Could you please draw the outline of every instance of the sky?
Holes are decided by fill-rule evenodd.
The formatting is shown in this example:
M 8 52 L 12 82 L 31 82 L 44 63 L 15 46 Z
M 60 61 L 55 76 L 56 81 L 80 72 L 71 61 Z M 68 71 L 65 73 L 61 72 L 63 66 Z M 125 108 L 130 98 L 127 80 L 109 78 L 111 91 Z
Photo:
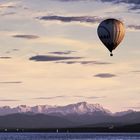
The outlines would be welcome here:
M 133 0 L 61 0 L 0 0 L 0 106 L 6 106 L 8 105 L 13 107 L 18 105 L 25 104 L 30 106 L 47 104 L 52 105 L 65 105 L 85 101 L 93 104 L 98 103 L 114 112 L 132 109 L 140 111 L 140 46 L 140 4 L 139 0 L 131 1 Z M 108 18 L 115 18 L 120 20 L 125 24 L 126 32 L 124 40 L 114 52 L 114 56 L 110 57 L 108 50 L 104 46 L 99 39 L 97 35 L 97 28 L 100 22 Z

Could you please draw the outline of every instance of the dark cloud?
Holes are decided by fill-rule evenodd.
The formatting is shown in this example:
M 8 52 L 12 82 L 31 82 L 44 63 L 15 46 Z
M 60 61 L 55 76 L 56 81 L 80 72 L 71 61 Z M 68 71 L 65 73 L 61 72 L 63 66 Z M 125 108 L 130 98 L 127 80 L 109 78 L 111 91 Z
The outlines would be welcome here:
M 38 61 L 58 61 L 62 60 L 75 59 L 79 59 L 83 57 L 71 57 L 59 56 L 45 55 L 35 55 L 37 56 L 30 57 L 29 60 Z
M 139 10 L 140 8 L 140 4 L 136 5 L 134 5 L 130 7 L 130 10 Z M 139 14 L 139 13 L 138 12 L 138 14 Z
M 105 2 L 109 2 L 115 4 L 121 4 L 119 3 L 129 4 L 130 6 L 130 10 L 135 10 L 140 9 L 140 0 L 97 0 L 95 1 Z M 68 2 L 76 2 L 85 1 L 83 2 L 88 1 L 86 2 L 90 1 L 94 1 L 92 0 L 57 0 L 55 1 Z
M 0 99 L 0 102 L 13 102 L 20 101 L 20 100 L 8 99 Z
M 54 52 L 50 52 L 48 53 L 54 54 L 63 55 L 67 55 L 72 53 L 76 51 L 56 51 Z
M 84 61 L 65 61 L 55 62 L 58 63 L 71 64 L 76 64 L 89 65 L 87 64 L 92 65 L 107 65 L 112 63 L 107 62 L 93 61 L 88 61 L 82 60 Z
M 38 18 L 41 20 L 50 21 L 54 21 L 69 22 L 81 22 L 92 23 L 96 23 L 101 21 L 103 19 L 95 16 L 59 16 L 55 15 L 53 16 L 43 16 Z
M 36 39 L 40 37 L 36 35 L 13 35 L 13 37 L 18 38 L 31 39 Z
M 140 9 L 140 0 L 99 0 L 97 1 L 106 2 L 111 2 L 117 4 L 123 3 L 128 4 L 130 4 L 130 8 L 131 10 L 135 10 Z
M 56 0 L 54 1 L 66 2 L 81 2 L 81 1 L 85 2 L 94 1 L 92 0 Z
M 11 57 L 3 56 L 1 56 L 0 59 L 11 59 Z
M 96 75 L 94 75 L 94 77 L 105 78 L 111 78 L 117 76 L 115 74 L 105 73 L 100 73 Z
M 140 30 L 140 25 L 128 25 L 128 28 L 138 30 Z
M 56 0 L 56 1 L 69 2 L 82 1 L 90 1 L 88 0 Z
M 21 84 L 23 82 L 19 81 L 7 81 L 3 82 L 0 82 L 0 84 Z

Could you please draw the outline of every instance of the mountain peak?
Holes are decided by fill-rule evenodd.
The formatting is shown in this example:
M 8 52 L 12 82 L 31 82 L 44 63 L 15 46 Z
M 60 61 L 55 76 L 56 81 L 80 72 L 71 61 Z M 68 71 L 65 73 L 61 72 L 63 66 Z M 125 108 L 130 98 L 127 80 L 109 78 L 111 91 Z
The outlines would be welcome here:
M 84 101 L 85 102 L 81 102 L 75 103 L 78 105 L 84 105 L 88 104 L 88 103 Z
M 103 108 L 101 105 L 97 104 L 90 104 L 86 102 L 79 102 L 75 104 L 71 104 L 61 107 L 60 107 L 58 112 L 60 113 L 61 112 L 63 114 L 76 114 L 74 113 L 79 114 L 83 114 L 88 113 L 92 114 L 90 113 L 100 112 L 108 114 L 109 112 L 109 114 L 112 113 L 108 110 Z

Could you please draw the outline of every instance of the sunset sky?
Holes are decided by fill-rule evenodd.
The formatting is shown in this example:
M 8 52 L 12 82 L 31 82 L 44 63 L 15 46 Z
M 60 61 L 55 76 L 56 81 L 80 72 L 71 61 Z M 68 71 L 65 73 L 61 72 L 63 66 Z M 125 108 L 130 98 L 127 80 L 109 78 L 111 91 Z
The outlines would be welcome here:
M 11 106 L 15 106 L 25 104 L 30 106 L 47 104 L 52 105 L 64 105 L 84 101 L 91 103 L 98 103 L 114 112 L 131 109 L 140 110 L 140 4 L 139 0 L 120 0 L 94 0 L 0 0 L 0 106 L 10 105 Z M 120 19 L 125 24 L 126 30 L 126 34 L 124 39 L 117 49 L 114 52 L 114 56 L 110 58 L 110 54 L 98 38 L 97 33 L 97 28 L 100 22 L 107 18 L 113 18 Z

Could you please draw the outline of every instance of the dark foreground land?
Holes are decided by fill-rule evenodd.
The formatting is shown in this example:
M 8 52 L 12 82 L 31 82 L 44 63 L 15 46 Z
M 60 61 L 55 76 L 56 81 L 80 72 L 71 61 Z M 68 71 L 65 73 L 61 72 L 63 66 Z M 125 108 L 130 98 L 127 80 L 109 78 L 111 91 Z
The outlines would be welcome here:
M 101 132 L 102 134 L 102 132 L 106 133 L 104 132 L 115 133 L 113 132 L 120 133 L 139 133 L 140 131 L 140 124 L 135 124 L 133 125 L 129 125 L 118 127 L 112 127 L 114 126 L 110 127 L 85 127 L 69 128 L 36 128 L 38 129 L 32 128 L 34 129 L 30 128 L 2 128 L 1 127 L 0 132 L 7 132 L 5 133 L 10 132 L 39 132 L 54 133 L 54 132 L 61 133 L 67 133 L 65 132 L 70 133 L 68 132 L 73 133 L 78 133 L 76 132 L 81 133 L 79 132 L 84 133 L 97 132 Z
M 66 115 L 58 115 L 53 114 L 51 115 L 39 114 L 27 113 L 11 114 L 3 116 L 0 116 L 0 132 L 65 132 L 75 133 L 84 132 L 86 133 L 91 132 L 112 132 L 110 133 L 117 132 L 124 132 L 122 133 L 129 132 L 127 133 L 136 132 L 140 132 L 140 112 L 134 112 L 121 116 L 112 116 L 103 114 L 98 112 L 91 114 L 86 114 L 80 115 L 76 114 Z

